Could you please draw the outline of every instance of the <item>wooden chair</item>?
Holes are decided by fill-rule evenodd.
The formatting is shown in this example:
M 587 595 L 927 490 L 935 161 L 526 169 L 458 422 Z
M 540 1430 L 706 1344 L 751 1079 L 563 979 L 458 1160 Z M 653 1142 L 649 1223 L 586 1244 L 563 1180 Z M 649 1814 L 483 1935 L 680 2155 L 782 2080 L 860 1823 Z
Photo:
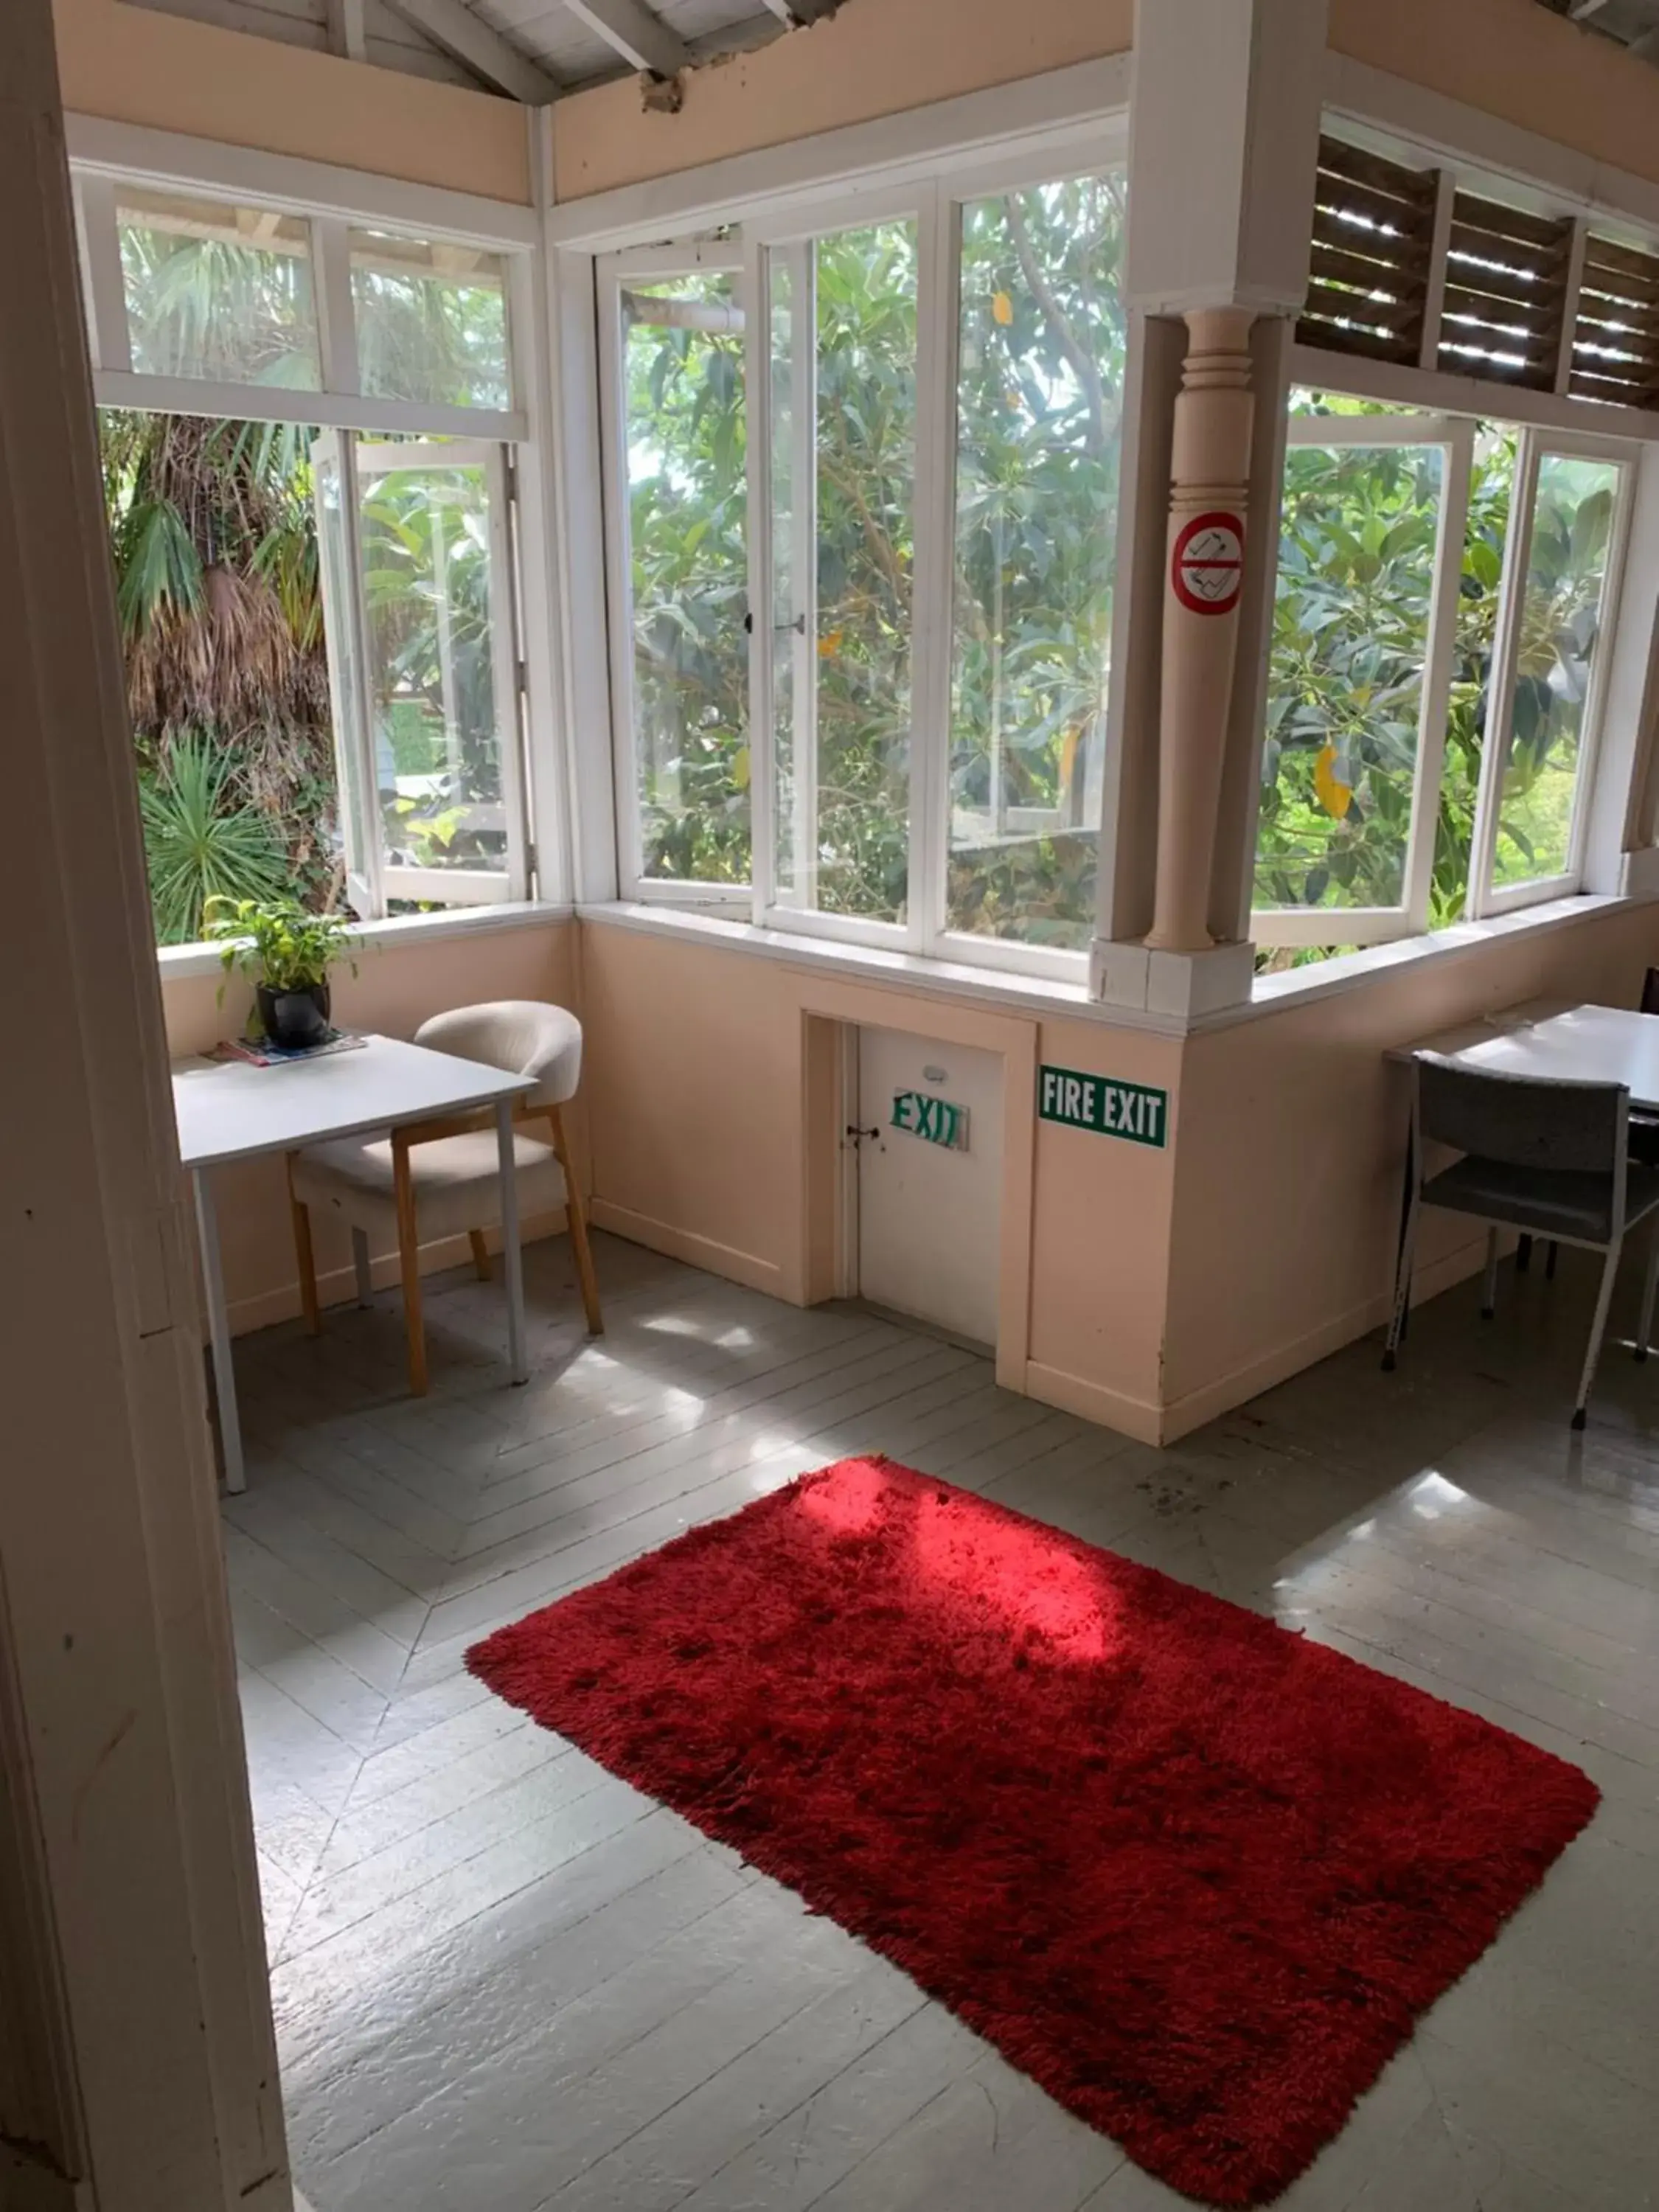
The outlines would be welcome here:
M 329 1141 L 287 1156 L 303 1310 L 312 1334 L 320 1328 L 309 1209 L 317 1206 L 351 1229 L 360 1303 L 368 1298 L 370 1237 L 395 1243 L 399 1254 L 411 1392 L 423 1395 L 428 1385 L 419 1267 L 419 1241 L 467 1233 L 479 1277 L 488 1279 L 490 1269 L 484 1232 L 501 1223 L 499 1148 L 493 1115 L 486 1114 L 410 1125 L 387 1134 Z M 597 1281 L 561 1110 L 578 1090 L 583 1034 L 575 1017 L 559 1006 L 532 1001 L 502 1001 L 441 1013 L 421 1026 L 415 1042 L 537 1079 L 514 1108 L 519 1124 L 545 1123 L 549 1141 L 514 1132 L 520 1220 L 565 1207 L 589 1332 L 604 1331 Z

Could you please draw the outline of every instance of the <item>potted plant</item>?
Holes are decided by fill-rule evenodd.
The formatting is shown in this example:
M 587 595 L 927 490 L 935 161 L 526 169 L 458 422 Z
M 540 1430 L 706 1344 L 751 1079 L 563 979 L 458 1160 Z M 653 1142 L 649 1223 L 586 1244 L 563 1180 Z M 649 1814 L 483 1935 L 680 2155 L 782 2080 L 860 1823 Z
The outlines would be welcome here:
M 331 1034 L 331 994 L 327 979 L 330 965 L 347 950 L 350 924 L 343 915 L 310 913 L 291 900 L 268 901 L 219 899 L 210 901 L 205 923 L 209 938 L 222 941 L 222 961 L 227 973 L 238 969 L 254 982 L 258 1024 L 270 1042 L 287 1049 L 301 1049 L 325 1042 Z

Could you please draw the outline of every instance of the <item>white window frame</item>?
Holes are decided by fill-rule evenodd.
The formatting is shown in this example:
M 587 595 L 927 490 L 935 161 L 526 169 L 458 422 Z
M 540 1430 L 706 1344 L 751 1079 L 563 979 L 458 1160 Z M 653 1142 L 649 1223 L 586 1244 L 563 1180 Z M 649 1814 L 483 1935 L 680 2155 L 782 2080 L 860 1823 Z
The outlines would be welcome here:
M 1640 448 L 1625 439 L 1529 427 L 1522 429 L 1504 548 L 1503 584 L 1493 643 L 1492 682 L 1482 734 L 1480 775 L 1472 842 L 1468 911 L 1472 921 L 1577 894 L 1583 887 L 1604 713 L 1612 667 Z M 1600 602 L 1597 645 L 1582 722 L 1566 868 L 1559 873 L 1499 887 L 1493 882 L 1504 770 L 1540 460 L 1556 455 L 1607 460 L 1620 469 Z
M 1253 908 L 1250 923 L 1252 940 L 1263 947 L 1316 947 L 1336 942 L 1364 946 L 1423 933 L 1428 929 L 1434 855 L 1474 449 L 1474 422 L 1450 415 L 1425 413 L 1413 416 L 1291 415 L 1286 424 L 1286 447 L 1439 448 L 1443 459 L 1430 620 L 1425 640 L 1408 843 L 1402 875 L 1402 902 L 1395 907 Z M 1253 878 L 1258 855 L 1249 854 Z
M 564 574 L 555 538 L 556 495 L 546 463 L 555 419 L 542 214 L 530 206 L 101 118 L 69 115 L 66 124 L 96 404 L 380 434 L 480 441 L 495 449 L 507 476 L 517 643 L 508 696 L 516 699 L 519 741 L 503 761 L 504 803 L 510 786 L 508 889 L 490 886 L 488 902 L 561 903 L 571 896 L 568 782 L 559 707 L 566 677 L 559 600 Z M 297 393 L 273 386 L 137 375 L 132 370 L 115 207 L 123 185 L 299 215 L 309 220 L 323 390 Z M 436 407 L 362 394 L 350 288 L 349 231 L 362 228 L 478 247 L 501 256 L 505 266 L 511 410 Z M 479 909 L 461 905 L 453 915 L 421 916 L 422 927 L 475 926 Z M 453 881 L 424 890 L 394 895 L 455 899 Z
M 626 380 L 621 295 L 630 283 L 660 283 L 701 273 L 732 275 L 738 304 L 748 304 L 743 252 L 735 243 L 710 242 L 625 251 L 599 258 L 595 265 L 600 371 L 599 383 L 612 750 L 619 878 L 623 896 L 641 903 L 715 905 L 745 913 L 751 903 L 751 884 L 647 877 L 644 873 L 637 748 Z M 751 838 L 757 817 L 752 744 L 750 758 Z
M 744 225 L 744 297 L 750 303 L 746 352 L 749 471 L 750 778 L 756 831 L 753 921 L 766 928 L 1074 982 L 1086 975 L 1088 954 L 947 927 L 951 659 L 953 647 L 961 216 L 963 204 L 1038 185 L 1099 173 L 1123 166 L 1127 145 L 1121 127 L 1103 121 L 1089 144 L 1067 143 L 975 160 L 927 183 L 830 196 Z M 781 902 L 775 883 L 772 597 L 770 258 L 841 230 L 907 219 L 916 223 L 918 272 L 913 624 L 911 641 L 908 897 L 902 924 Z M 810 368 L 800 362 L 792 420 L 799 443 L 791 481 L 800 482 L 808 462 Z M 805 647 L 797 647 L 793 705 L 815 694 L 816 668 Z M 805 641 L 816 636 L 809 612 L 793 625 Z M 791 569 L 811 576 L 801 547 Z

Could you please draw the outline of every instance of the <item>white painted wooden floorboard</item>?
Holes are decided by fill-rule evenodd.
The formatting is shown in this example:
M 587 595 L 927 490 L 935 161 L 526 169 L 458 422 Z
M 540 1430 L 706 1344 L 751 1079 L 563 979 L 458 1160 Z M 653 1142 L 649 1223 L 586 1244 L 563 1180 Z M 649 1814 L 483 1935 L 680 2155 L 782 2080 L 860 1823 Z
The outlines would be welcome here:
M 1286 2212 L 1645 2212 L 1659 2206 L 1650 2117 L 1659 2083 L 1659 1403 L 1649 1374 L 1612 1352 L 1583 1439 L 1564 1427 L 1585 1315 L 1582 1270 L 1508 1286 L 1501 1321 L 1483 1328 L 1461 1291 L 1416 1316 L 1401 1373 L 1381 1377 L 1372 1346 L 1357 1346 L 1164 1453 L 999 1390 L 984 1360 L 852 1309 L 805 1313 L 602 1237 L 607 1334 L 587 1340 L 562 1243 L 527 1255 L 536 1376 L 523 1392 L 501 1385 L 499 1289 L 459 1273 L 431 1285 L 432 1395 L 408 1401 L 396 1293 L 329 1314 L 320 1340 L 283 1328 L 238 1347 L 247 1384 L 251 1489 L 226 1507 L 226 1538 L 286 2091 L 299 2175 L 324 2212 L 1167 2212 L 1181 2204 L 850 1936 L 485 1691 L 462 1663 L 475 1637 L 833 1457 L 881 1450 L 1277 1618 L 1575 1759 L 1607 1793 L 1598 1818 L 1486 1957 L 1442 2002 L 1284 2203 Z

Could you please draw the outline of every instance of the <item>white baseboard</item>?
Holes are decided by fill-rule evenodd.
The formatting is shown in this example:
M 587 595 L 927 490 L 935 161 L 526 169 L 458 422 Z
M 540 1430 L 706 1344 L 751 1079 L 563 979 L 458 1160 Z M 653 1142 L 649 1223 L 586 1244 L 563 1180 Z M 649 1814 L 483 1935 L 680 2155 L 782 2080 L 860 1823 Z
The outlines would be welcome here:
M 1171 1443 L 1346 1346 L 1387 1322 L 1391 1308 L 1391 1297 L 1385 1291 L 1196 1390 L 1173 1401 L 1163 1409 L 1160 1443 Z M 1412 1303 L 1414 1308 L 1480 1271 L 1485 1262 L 1485 1237 L 1414 1271 Z
M 1029 1396 L 1142 1443 L 1155 1444 L 1162 1443 L 1160 1408 L 1153 1403 L 1140 1401 L 1072 1373 L 1030 1360 L 1025 1366 L 1025 1392 Z
M 595 1226 L 689 1264 L 795 1304 L 801 1301 L 787 1282 L 783 1267 L 776 1263 L 595 1196 L 589 1203 L 589 1220 Z

